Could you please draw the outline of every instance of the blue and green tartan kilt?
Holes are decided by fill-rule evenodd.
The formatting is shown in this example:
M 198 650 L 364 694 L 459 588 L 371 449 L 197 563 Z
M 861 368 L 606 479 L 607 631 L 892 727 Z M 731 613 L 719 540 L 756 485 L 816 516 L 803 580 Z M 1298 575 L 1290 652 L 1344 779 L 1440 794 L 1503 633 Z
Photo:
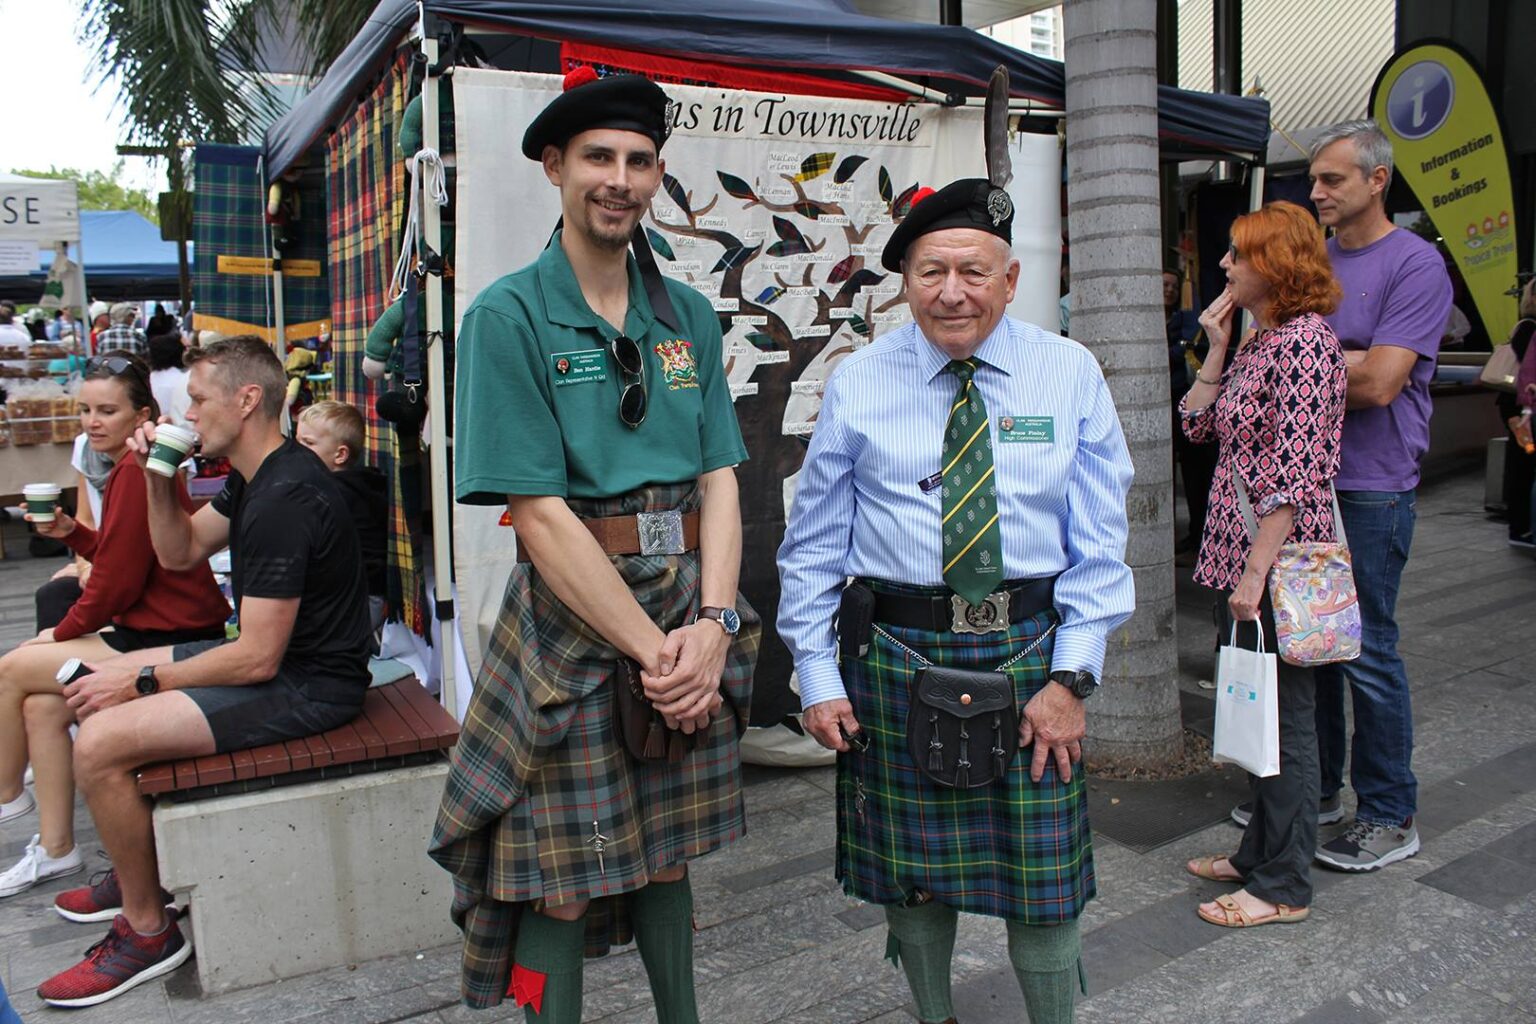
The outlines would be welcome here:
M 1076 919 L 1096 892 L 1083 773 L 1063 783 L 1051 759 L 1039 784 L 1029 779 L 1031 748 L 1019 749 L 1004 780 L 983 788 L 959 790 L 937 785 L 920 772 L 907 751 L 906 732 L 911 682 L 920 664 L 877 632 L 864 659 L 844 659 L 842 675 L 855 715 L 871 742 L 868 750 L 838 756 L 836 873 L 848 895 L 875 904 L 900 904 L 920 889 L 957 910 L 1036 925 L 1053 925 Z M 978 636 L 881 625 L 881 629 L 936 665 L 990 671 L 1028 647 L 1059 619 L 1053 609 L 1015 624 L 1008 632 Z M 1053 636 L 1008 668 L 1020 710 L 1048 681 Z

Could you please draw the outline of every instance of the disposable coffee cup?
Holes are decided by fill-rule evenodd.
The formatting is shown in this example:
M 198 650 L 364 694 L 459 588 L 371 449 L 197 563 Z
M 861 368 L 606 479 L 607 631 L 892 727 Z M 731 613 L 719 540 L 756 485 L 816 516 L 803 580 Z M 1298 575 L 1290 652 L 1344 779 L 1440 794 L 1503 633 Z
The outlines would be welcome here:
M 55 521 L 55 510 L 62 490 L 57 484 L 43 483 L 24 485 L 23 493 L 28 512 L 34 522 L 49 523 Z
M 70 658 L 61 666 L 56 675 L 56 682 L 61 686 L 65 686 L 90 673 L 90 671 L 79 658 Z
M 191 430 L 171 424 L 164 424 L 156 427 L 154 440 L 148 456 L 147 467 L 150 471 L 167 478 L 173 477 L 196 443 L 197 435 Z

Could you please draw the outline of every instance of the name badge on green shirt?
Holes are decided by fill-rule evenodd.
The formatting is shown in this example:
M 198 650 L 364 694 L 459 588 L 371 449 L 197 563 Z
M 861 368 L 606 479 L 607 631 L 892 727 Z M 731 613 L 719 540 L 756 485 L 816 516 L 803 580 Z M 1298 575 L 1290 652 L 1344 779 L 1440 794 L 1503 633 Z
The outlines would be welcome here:
M 606 380 L 606 370 L 605 353 L 601 350 L 580 350 L 570 352 L 556 353 L 551 356 L 556 386 L 602 382 Z
M 1050 416 L 1004 416 L 998 418 L 998 435 L 1000 443 L 1054 443 L 1054 418 Z

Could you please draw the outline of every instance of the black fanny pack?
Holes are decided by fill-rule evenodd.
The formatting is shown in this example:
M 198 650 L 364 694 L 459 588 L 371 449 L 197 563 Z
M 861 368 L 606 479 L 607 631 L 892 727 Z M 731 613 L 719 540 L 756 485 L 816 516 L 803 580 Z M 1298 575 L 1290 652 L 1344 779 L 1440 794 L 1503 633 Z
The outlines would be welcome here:
M 918 669 L 912 687 L 907 726 L 908 749 L 915 765 L 923 774 L 940 785 L 959 789 L 982 788 L 1005 776 L 1018 746 L 1019 714 L 1011 681 L 1004 671 L 978 671 L 929 665 Z

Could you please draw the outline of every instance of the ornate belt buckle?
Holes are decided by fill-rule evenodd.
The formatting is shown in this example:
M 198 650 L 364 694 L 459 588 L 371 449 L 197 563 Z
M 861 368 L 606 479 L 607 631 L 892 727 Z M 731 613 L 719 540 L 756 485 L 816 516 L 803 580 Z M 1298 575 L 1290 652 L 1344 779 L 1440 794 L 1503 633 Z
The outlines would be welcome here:
M 1009 605 L 1011 594 L 1004 592 L 991 593 L 979 605 L 972 605 L 959 595 L 952 595 L 953 615 L 951 629 L 956 633 L 981 635 L 996 632 L 1006 632 L 1010 623 Z
M 644 512 L 636 514 L 637 528 L 640 549 L 638 553 L 645 556 L 662 555 L 677 555 L 685 552 L 682 511 L 676 509 L 659 512 Z

